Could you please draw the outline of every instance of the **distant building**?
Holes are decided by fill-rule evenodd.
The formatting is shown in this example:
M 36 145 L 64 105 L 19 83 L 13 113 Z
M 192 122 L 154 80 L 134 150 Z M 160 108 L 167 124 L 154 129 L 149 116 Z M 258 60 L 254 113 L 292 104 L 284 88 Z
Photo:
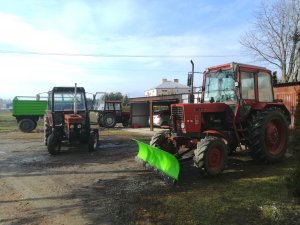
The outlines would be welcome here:
M 148 97 L 165 95 L 180 94 L 187 93 L 191 93 L 191 87 L 186 86 L 179 83 L 179 79 L 174 79 L 174 81 L 169 81 L 166 79 L 162 79 L 162 83 L 159 85 L 151 89 L 145 91 L 145 96 Z

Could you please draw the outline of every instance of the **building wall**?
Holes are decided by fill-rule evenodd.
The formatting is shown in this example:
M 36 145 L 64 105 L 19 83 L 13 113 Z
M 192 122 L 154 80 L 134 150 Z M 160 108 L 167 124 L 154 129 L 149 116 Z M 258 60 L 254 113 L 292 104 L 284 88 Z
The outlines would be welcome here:
M 296 85 L 297 86 L 274 87 L 273 89 L 274 91 L 274 99 L 277 100 L 282 100 L 285 105 L 290 112 L 292 121 L 291 122 L 291 127 L 294 127 L 294 120 L 295 108 L 297 104 L 297 92 L 300 91 L 300 85 Z
M 179 94 L 190 93 L 191 91 L 191 89 L 189 88 L 176 88 L 174 89 L 156 89 L 156 94 L 157 94 L 156 96 L 166 95 Z

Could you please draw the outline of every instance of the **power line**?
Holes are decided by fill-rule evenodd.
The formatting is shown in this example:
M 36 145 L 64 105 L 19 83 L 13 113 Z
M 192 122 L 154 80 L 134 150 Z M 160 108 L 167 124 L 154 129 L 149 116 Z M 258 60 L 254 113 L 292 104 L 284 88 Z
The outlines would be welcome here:
M 42 52 L 22 51 L 21 51 L 0 50 L 0 54 L 10 54 L 29 55 L 33 55 L 54 56 L 58 56 L 79 57 L 92 57 L 113 58 L 213 58 L 240 57 L 244 57 L 247 55 L 236 54 L 238 55 L 151 55 L 135 54 L 131 55 L 125 54 L 93 54 L 73 53 L 68 53 L 48 52 Z

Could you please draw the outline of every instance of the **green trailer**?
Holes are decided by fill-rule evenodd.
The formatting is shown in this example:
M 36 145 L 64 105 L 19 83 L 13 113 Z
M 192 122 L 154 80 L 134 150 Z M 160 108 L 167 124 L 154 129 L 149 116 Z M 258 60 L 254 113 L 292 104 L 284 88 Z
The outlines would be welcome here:
M 46 98 L 41 98 L 38 94 L 36 97 L 24 96 L 17 96 L 13 99 L 12 108 L 12 114 L 16 119 L 20 130 L 24 132 L 30 132 L 36 128 L 38 120 L 44 116 L 47 105 L 47 101 Z

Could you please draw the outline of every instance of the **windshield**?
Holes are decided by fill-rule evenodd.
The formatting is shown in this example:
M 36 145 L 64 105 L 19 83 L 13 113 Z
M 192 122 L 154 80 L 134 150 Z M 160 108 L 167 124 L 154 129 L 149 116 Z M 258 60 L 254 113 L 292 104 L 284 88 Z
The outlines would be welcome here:
M 74 93 L 69 93 L 71 92 L 65 93 L 61 92 L 58 92 L 54 93 L 54 111 L 73 111 L 74 109 Z M 77 93 L 76 97 L 77 105 L 77 110 L 86 110 L 85 104 L 84 93 Z
M 235 86 L 235 82 L 232 70 L 227 70 L 223 71 L 219 70 L 221 71 L 213 72 L 206 73 L 205 84 L 204 102 L 229 102 L 236 101 Z

